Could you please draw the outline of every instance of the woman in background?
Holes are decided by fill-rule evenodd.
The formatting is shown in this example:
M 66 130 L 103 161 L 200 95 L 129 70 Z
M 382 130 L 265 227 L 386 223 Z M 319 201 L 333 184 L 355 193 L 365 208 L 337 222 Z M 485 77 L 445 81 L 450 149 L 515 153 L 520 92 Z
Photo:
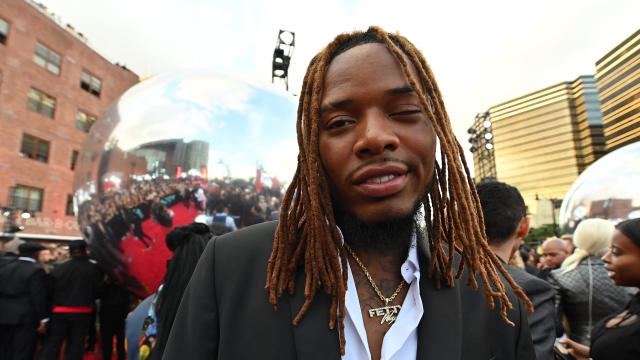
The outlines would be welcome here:
M 591 358 L 595 360 L 635 360 L 640 359 L 640 292 L 636 292 L 624 311 L 613 314 L 605 318 L 595 325 L 591 337 L 591 348 L 567 339 L 559 341 L 570 347 L 569 353 L 579 360 L 583 360 Z M 621 222 L 617 225 L 612 240 L 611 248 L 603 258 L 608 275 L 618 286 L 627 286 L 640 288 L 640 218 Z
M 615 229 L 613 224 L 606 220 L 600 219 L 586 219 L 579 224 L 574 233 L 573 237 L 576 248 L 574 253 L 565 259 L 560 269 L 553 270 L 549 277 L 549 281 L 556 290 L 555 304 L 558 328 L 561 328 L 562 318 L 566 314 L 568 327 L 565 331 L 570 339 L 581 344 L 588 345 L 590 341 L 590 335 L 593 325 L 605 317 L 622 309 L 628 303 L 630 296 L 622 287 L 618 287 L 607 275 L 607 271 L 601 258 L 607 251 L 610 246 L 612 235 Z

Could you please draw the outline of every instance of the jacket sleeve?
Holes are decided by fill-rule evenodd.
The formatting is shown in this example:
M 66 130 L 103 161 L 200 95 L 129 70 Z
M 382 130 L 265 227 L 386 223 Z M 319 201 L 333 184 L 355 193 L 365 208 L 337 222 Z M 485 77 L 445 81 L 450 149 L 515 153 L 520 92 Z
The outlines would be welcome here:
M 48 314 L 48 301 L 47 284 L 46 275 L 43 269 L 39 269 L 34 272 L 29 281 L 29 290 L 31 298 L 32 299 L 37 318 L 39 321 L 45 319 Z
M 219 330 L 214 272 L 215 266 L 215 248 L 216 238 L 212 238 L 209 242 L 196 267 L 183 296 L 174 321 L 162 359 L 170 360 L 175 359 L 218 359 L 218 352 Z
M 550 285 L 542 280 L 540 280 L 529 297 L 533 304 L 535 311 L 528 315 L 528 320 L 532 339 L 537 358 L 539 360 L 554 359 L 553 348 L 556 333 L 555 328 L 555 318 L 554 299 L 555 291 Z
M 519 318 L 517 324 L 515 325 L 519 327 L 518 331 L 516 347 L 516 353 L 514 359 L 523 360 L 536 360 L 536 355 L 534 351 L 530 330 L 527 319 L 527 311 L 525 306 L 523 302 L 519 299 L 517 299 L 517 302 L 514 307 L 517 305 L 519 313 Z
M 562 289 L 560 284 L 556 278 L 556 272 L 551 272 L 547 279 L 551 285 L 555 292 L 554 297 L 555 323 L 556 333 L 556 337 L 560 337 L 565 332 L 564 327 L 562 321 L 564 314 L 564 307 L 562 293 Z

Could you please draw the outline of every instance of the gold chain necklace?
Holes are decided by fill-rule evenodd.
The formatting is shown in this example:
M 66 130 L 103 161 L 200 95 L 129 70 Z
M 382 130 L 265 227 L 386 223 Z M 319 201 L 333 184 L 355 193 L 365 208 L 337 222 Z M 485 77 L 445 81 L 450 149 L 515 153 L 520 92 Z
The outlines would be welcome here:
M 382 317 L 380 324 L 392 324 L 394 323 L 401 308 L 401 305 L 395 305 L 389 306 L 388 304 L 394 300 L 401 290 L 406 282 L 403 279 L 393 294 L 388 299 L 384 296 L 372 278 L 372 277 L 364 265 L 351 248 L 345 243 L 344 247 L 353 258 L 363 271 L 374 290 L 385 306 L 378 308 L 368 309 L 369 317 L 380 316 Z

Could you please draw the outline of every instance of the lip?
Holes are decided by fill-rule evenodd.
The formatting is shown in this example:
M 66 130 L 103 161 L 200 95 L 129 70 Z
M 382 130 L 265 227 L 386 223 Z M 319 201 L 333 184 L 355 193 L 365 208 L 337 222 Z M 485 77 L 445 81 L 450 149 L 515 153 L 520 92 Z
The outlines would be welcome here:
M 357 173 L 353 178 L 352 183 L 366 196 L 377 198 L 391 196 L 401 191 L 405 186 L 408 180 L 406 167 L 389 163 L 388 165 L 368 167 Z M 371 183 L 365 182 L 369 179 L 393 174 L 394 178 L 382 183 Z
M 395 175 L 399 177 L 406 174 L 408 172 L 407 167 L 400 163 L 387 163 L 378 165 L 368 166 L 355 173 L 352 177 L 351 182 L 355 185 L 359 185 L 363 183 L 368 179 L 381 176 L 388 175 Z

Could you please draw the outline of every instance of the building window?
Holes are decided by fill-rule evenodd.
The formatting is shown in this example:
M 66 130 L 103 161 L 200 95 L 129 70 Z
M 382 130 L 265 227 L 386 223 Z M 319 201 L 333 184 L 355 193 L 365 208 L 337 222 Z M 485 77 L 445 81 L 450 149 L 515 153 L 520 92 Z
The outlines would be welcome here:
M 60 55 L 52 51 L 40 43 L 36 43 L 34 58 L 33 59 L 35 63 L 44 68 L 57 75 L 60 73 L 60 69 L 61 59 Z
M 23 136 L 21 148 L 20 152 L 22 156 L 25 156 L 32 159 L 46 163 L 48 162 L 50 143 L 47 141 L 34 137 L 30 135 L 24 134 Z
M 84 90 L 92 94 L 92 95 L 99 96 L 101 91 L 101 80 L 98 78 L 90 74 L 85 71 L 83 71 L 81 76 L 81 80 L 80 87 Z
M 88 132 L 96 120 L 96 117 L 92 115 L 87 114 L 82 111 L 79 110 L 76 115 L 76 128 L 83 131 Z
M 75 170 L 77 163 L 79 152 L 74 150 L 72 152 L 70 169 L 73 170 Z
M 56 99 L 36 89 L 31 88 L 28 95 L 28 101 L 27 108 L 33 111 L 38 112 L 50 118 L 54 117 L 55 106 L 56 104 Z
M 36 188 L 18 185 L 14 188 L 12 204 L 14 208 L 27 210 L 30 211 L 40 211 L 42 208 L 42 200 L 43 190 Z
M 71 195 L 67 195 L 65 211 L 65 215 L 70 216 L 74 216 L 73 196 Z
M 6 44 L 6 42 L 9 30 L 9 25 L 4 19 L 0 18 L 0 44 Z

